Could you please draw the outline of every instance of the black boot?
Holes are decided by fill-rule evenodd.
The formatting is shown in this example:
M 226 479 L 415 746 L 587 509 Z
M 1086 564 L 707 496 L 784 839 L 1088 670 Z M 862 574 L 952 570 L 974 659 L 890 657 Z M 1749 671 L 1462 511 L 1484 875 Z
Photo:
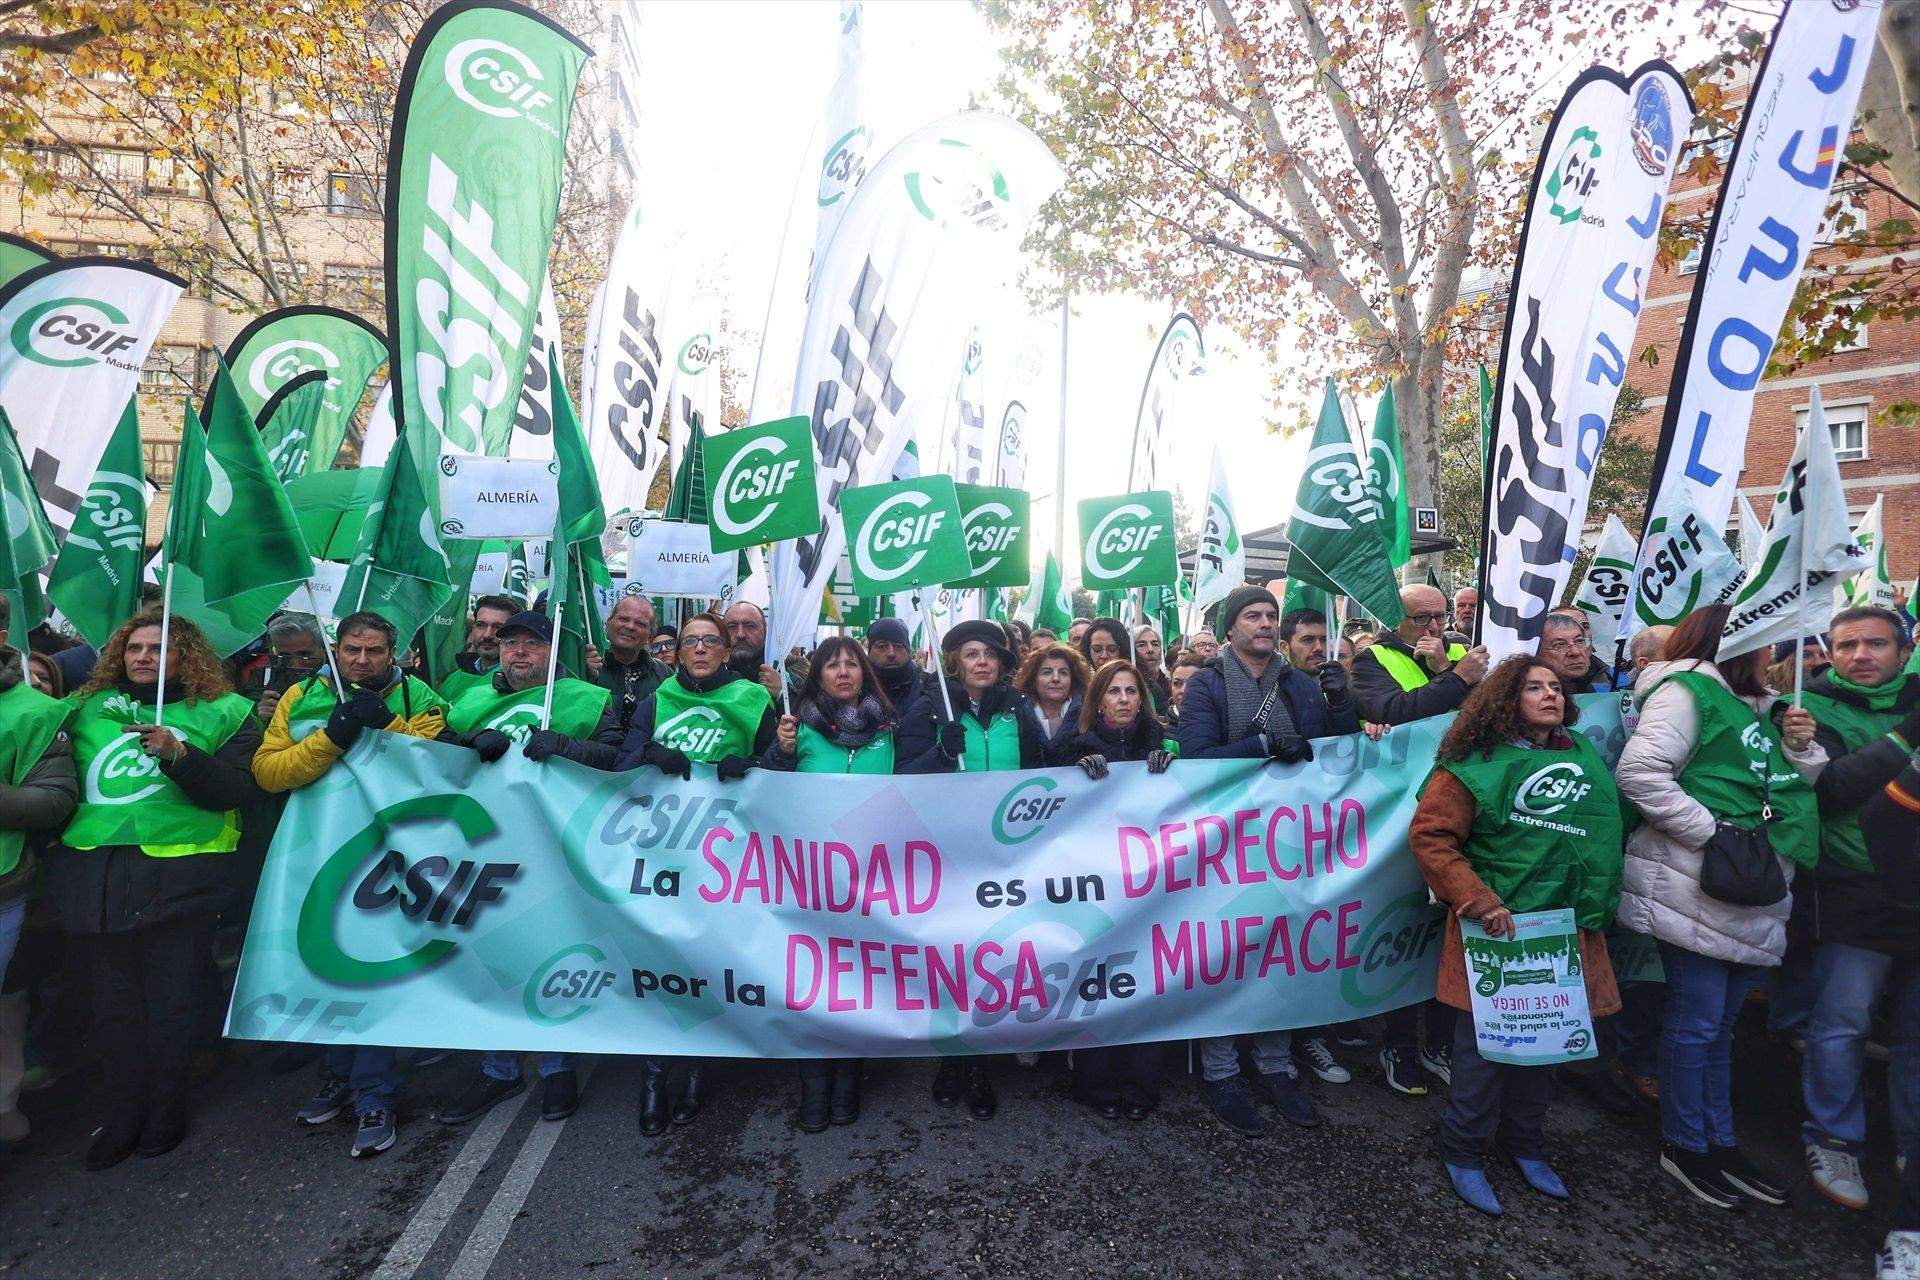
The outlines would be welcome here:
M 648 1057 L 642 1059 L 642 1078 L 639 1102 L 639 1128 L 642 1135 L 651 1137 L 664 1133 L 669 1124 L 668 1105 L 669 1061 L 664 1059 Z
M 682 1083 L 673 1106 L 671 1117 L 674 1125 L 685 1125 L 691 1123 L 700 1113 L 707 1095 L 701 1059 L 689 1059 Z
M 993 1118 L 997 1109 L 997 1101 L 984 1065 L 969 1062 L 965 1069 L 965 1102 L 970 1113 L 976 1120 L 987 1120 Z
M 118 1164 L 137 1148 L 146 1119 L 145 1103 L 121 1105 L 115 1108 L 101 1128 L 97 1130 L 85 1158 L 85 1167 L 91 1171 L 101 1171 Z
M 842 1059 L 833 1064 L 830 1116 L 831 1122 L 836 1125 L 851 1125 L 858 1119 L 860 1110 L 860 1079 L 862 1059 Z
M 170 1152 L 183 1141 L 187 1131 L 186 1104 L 180 1092 L 171 1091 L 163 1095 L 158 1095 L 150 1102 L 137 1146 L 138 1154 L 144 1157 L 156 1157 Z
M 958 1102 L 962 1086 L 963 1070 L 961 1062 L 954 1058 L 941 1059 L 932 1083 L 932 1096 L 937 1105 L 950 1108 Z
M 835 1089 L 831 1064 L 823 1061 L 809 1060 L 800 1063 L 801 1098 L 796 1117 L 797 1126 L 804 1132 L 812 1134 L 823 1132 L 829 1127 L 831 1097 Z

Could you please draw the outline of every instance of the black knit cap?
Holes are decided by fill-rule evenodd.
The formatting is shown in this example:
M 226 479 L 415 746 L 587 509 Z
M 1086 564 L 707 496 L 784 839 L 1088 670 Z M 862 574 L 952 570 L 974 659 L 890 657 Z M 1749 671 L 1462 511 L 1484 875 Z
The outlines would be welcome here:
M 1225 598 L 1219 616 L 1219 634 L 1223 639 L 1231 629 L 1239 613 L 1256 603 L 1265 603 L 1274 607 L 1278 611 L 1279 603 L 1273 592 L 1263 586 L 1245 585 L 1235 589 Z

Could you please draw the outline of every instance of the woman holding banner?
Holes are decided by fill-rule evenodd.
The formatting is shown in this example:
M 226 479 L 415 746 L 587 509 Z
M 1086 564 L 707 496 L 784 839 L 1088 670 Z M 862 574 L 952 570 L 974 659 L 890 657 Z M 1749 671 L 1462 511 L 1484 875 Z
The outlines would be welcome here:
M 1090 670 L 1077 650 L 1065 644 L 1051 642 L 1038 645 L 1029 653 L 1014 681 L 1014 688 L 1028 697 L 1031 712 L 1039 726 L 1048 750 L 1079 732 L 1080 711 L 1091 677 Z
M 779 718 L 766 687 L 728 667 L 729 643 L 727 628 L 720 616 L 708 610 L 685 620 L 679 633 L 677 672 L 637 706 L 613 767 L 620 772 L 644 765 L 689 780 L 693 763 L 713 764 L 720 782 L 738 781 L 774 743 Z M 643 1059 L 638 1128 L 644 1136 L 658 1136 L 671 1124 L 686 1125 L 696 1118 L 706 1101 L 704 1063 L 698 1058 L 686 1059 L 675 1080 L 676 1059 L 649 1057 Z
M 845 775 L 862 774 L 892 775 L 895 770 L 895 716 L 865 649 L 852 638 L 837 636 L 824 640 L 812 653 L 808 675 L 793 703 L 793 713 L 780 718 L 774 743 L 762 758 L 762 765 L 773 770 Z M 795 1122 L 804 1133 L 821 1133 L 831 1124 L 850 1125 L 859 1118 L 862 1059 L 800 1060 L 801 1099 Z
M 1814 743 L 1814 717 L 1797 706 L 1786 711 L 1777 734 L 1767 712 L 1779 698 L 1764 682 L 1765 649 L 1722 660 L 1718 654 L 1730 607 L 1717 604 L 1691 613 L 1666 640 L 1664 660 L 1647 664 L 1634 681 L 1640 720 L 1617 765 L 1618 787 L 1644 820 L 1627 841 L 1620 925 L 1658 940 L 1668 988 L 1658 1059 L 1662 1138 L 1661 1167 L 1698 1199 L 1717 1208 L 1736 1209 L 1747 1199 L 1784 1205 L 1787 1192 L 1777 1177 L 1757 1168 L 1736 1146 L 1730 1097 L 1734 1019 L 1765 968 L 1779 965 L 1785 951 L 1792 864 L 1810 868 L 1818 857 L 1819 821 L 1811 782 L 1827 764 L 1825 751 Z M 1740 848 L 1752 853 L 1762 831 L 1778 864 L 1777 899 L 1746 905 L 1710 896 L 1703 883 L 1710 844 L 1718 868 Z
M 113 632 L 89 681 L 74 694 L 73 735 L 78 773 L 86 780 L 78 807 L 45 867 L 47 895 L 67 933 L 89 937 L 95 1042 L 104 1068 L 108 1113 L 86 1155 L 88 1169 L 106 1169 L 134 1151 L 153 1157 L 174 1149 L 185 1137 L 187 1069 L 197 1036 L 214 919 L 232 893 L 232 855 L 240 839 L 238 810 L 261 797 L 250 767 L 262 734 L 251 701 L 231 691 L 216 655 L 196 626 L 173 615 L 163 645 L 160 609 L 143 610 Z
M 942 638 L 944 697 L 938 688 L 924 695 L 901 724 L 897 744 L 899 774 L 947 773 L 962 769 L 969 773 L 1038 768 L 1044 763 L 1045 743 L 1027 698 L 1008 683 L 1014 660 L 1003 629 L 994 621 L 972 620 L 956 625 Z M 943 1057 L 931 1089 L 937 1104 L 951 1107 L 964 1096 L 969 1111 L 976 1119 L 991 1119 L 998 1107 L 983 1058 Z
M 1467 698 L 1438 748 L 1438 761 L 1423 787 L 1408 837 L 1417 864 L 1432 893 L 1449 911 L 1438 976 L 1437 999 L 1470 1016 L 1456 1018 L 1449 1097 L 1441 1122 L 1442 1161 L 1454 1190 L 1468 1205 L 1496 1217 L 1503 1209 L 1485 1173 L 1486 1148 L 1496 1138 L 1529 1187 L 1556 1200 L 1568 1199 L 1568 1191 L 1544 1155 L 1544 1123 L 1552 1087 L 1549 1067 L 1497 1063 L 1481 1056 L 1469 989 L 1460 920 L 1472 921 L 1496 938 L 1516 937 L 1515 913 L 1571 908 L 1579 931 L 1580 960 L 1591 1017 L 1618 1012 L 1620 1001 L 1603 934 L 1619 903 L 1622 829 L 1618 794 L 1603 758 L 1583 735 L 1568 732 L 1579 712 L 1552 669 L 1527 655 L 1504 660 Z M 1555 786 L 1551 821 L 1531 816 L 1548 805 L 1533 798 L 1544 775 Z
M 1178 752 L 1150 708 L 1148 685 L 1136 664 L 1123 660 L 1108 663 L 1095 675 L 1078 719 L 1077 731 L 1049 746 L 1048 764 L 1076 765 L 1092 779 L 1106 779 L 1111 763 L 1143 761 L 1150 773 L 1164 773 Z M 1104 1117 L 1143 1120 L 1158 1104 L 1164 1044 L 1150 1043 L 1081 1049 L 1073 1052 L 1073 1098 Z

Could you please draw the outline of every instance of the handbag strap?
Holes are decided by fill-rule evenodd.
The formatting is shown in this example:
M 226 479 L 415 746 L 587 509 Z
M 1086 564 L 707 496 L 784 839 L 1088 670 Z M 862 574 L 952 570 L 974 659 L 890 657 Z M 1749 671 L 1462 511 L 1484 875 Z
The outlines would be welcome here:
M 1267 721 L 1278 694 L 1279 684 L 1277 680 L 1264 697 L 1250 723 L 1251 728 L 1264 735 L 1267 727 Z

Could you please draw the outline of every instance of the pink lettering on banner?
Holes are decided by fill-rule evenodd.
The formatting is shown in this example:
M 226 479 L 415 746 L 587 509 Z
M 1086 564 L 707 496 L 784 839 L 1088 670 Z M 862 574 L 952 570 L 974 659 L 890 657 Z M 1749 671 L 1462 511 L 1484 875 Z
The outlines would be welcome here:
M 1121 865 L 1124 896 L 1130 899 L 1142 897 L 1153 890 L 1157 876 L 1157 865 L 1154 841 L 1151 835 L 1139 827 L 1123 825 L 1117 828 L 1118 851 Z M 1130 844 L 1136 842 L 1143 847 L 1144 853 L 1142 866 L 1137 874 L 1130 852 Z
M 1355 899 L 1332 909 L 1318 908 L 1310 912 L 1295 933 L 1291 916 L 1238 916 L 1227 919 L 1183 920 L 1171 925 L 1155 921 L 1150 930 L 1150 952 L 1155 994 L 1164 994 L 1170 989 L 1190 990 L 1253 978 L 1266 979 L 1276 971 L 1288 977 L 1356 967 L 1361 959 L 1353 949 L 1360 929 L 1354 917 L 1364 904 Z
M 984 1013 L 1017 1012 L 1028 1006 L 1044 1012 L 1051 1004 L 1037 952 L 1031 942 L 1020 942 L 1014 954 L 1010 981 L 1001 968 L 1007 949 L 994 941 L 984 941 L 971 951 L 959 942 L 945 948 L 936 945 L 890 944 L 877 940 L 831 937 L 816 939 L 803 934 L 790 934 L 787 941 L 786 1008 L 796 1012 L 810 1010 L 823 999 L 827 1013 L 874 1011 L 882 994 L 891 994 L 895 1011 L 906 1012 L 941 1009 L 943 1000 L 959 1010 Z
M 766 837 L 750 831 L 740 843 L 737 863 L 729 862 L 730 848 L 739 838 L 725 827 L 715 827 L 704 837 L 700 853 L 710 872 L 697 889 L 701 899 L 709 904 L 750 902 L 765 906 L 790 905 L 800 909 L 840 914 L 906 916 L 928 913 L 937 902 L 943 870 L 937 845 L 925 840 L 909 840 L 898 850 L 884 843 L 875 843 L 865 858 L 844 842 Z M 765 848 L 770 839 L 773 849 L 771 865 Z

